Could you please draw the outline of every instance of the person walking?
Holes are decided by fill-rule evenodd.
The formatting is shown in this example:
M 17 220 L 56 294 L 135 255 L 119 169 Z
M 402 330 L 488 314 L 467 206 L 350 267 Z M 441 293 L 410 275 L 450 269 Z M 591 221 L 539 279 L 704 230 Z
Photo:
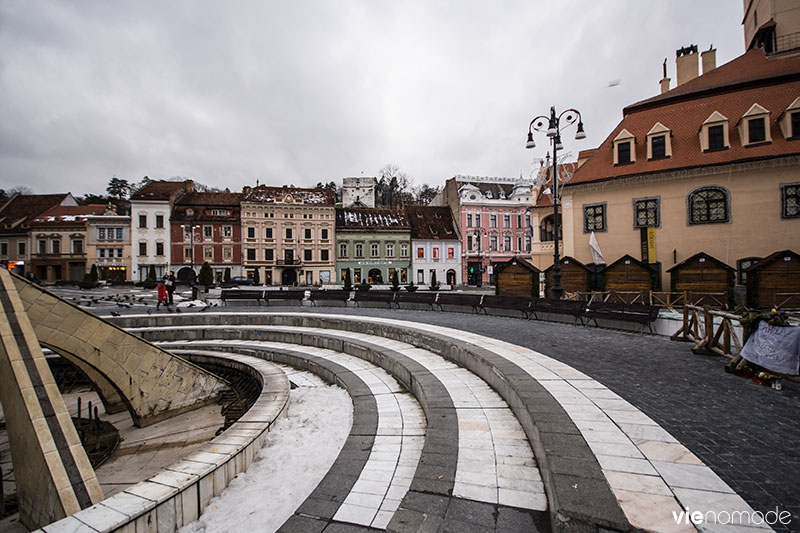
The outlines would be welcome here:
M 173 295 L 175 291 L 176 283 L 176 278 L 173 271 L 168 271 L 166 278 L 166 288 L 168 295 L 168 301 L 169 305 L 173 305 Z
M 163 303 L 168 310 L 170 305 L 168 293 L 165 279 L 162 279 L 157 288 L 157 297 L 158 301 L 157 306 L 157 311 L 162 303 Z

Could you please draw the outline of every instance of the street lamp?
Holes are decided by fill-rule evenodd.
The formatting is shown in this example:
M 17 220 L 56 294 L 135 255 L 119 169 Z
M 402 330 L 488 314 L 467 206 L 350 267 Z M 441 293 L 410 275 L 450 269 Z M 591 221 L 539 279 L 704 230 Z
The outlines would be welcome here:
M 559 252 L 559 229 L 560 225 L 559 210 L 558 166 L 557 151 L 564 148 L 561 142 L 561 131 L 577 121 L 578 123 L 575 139 L 580 140 L 586 138 L 580 112 L 574 109 L 568 109 L 557 115 L 553 105 L 549 117 L 543 115 L 535 117 L 530 123 L 526 146 L 528 150 L 536 147 L 533 137 L 533 131 L 544 131 L 550 139 L 553 149 L 553 176 L 552 191 L 554 210 L 554 255 L 552 296 L 556 299 L 561 299 L 564 290 L 561 284 L 561 272 Z M 562 118 L 564 122 L 563 128 L 561 124 Z
M 192 273 L 194 279 L 193 279 L 191 284 L 194 285 L 197 275 L 194 269 L 194 234 L 195 230 L 201 226 L 195 223 L 195 217 L 192 215 L 189 221 L 189 224 L 182 224 L 181 227 L 184 231 L 184 240 L 187 227 L 189 229 L 190 237 L 190 266 Z

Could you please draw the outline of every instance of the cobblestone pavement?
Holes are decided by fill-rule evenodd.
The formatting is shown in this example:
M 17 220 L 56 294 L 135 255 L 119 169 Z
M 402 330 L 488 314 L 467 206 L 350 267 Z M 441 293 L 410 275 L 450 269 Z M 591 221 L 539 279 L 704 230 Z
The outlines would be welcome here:
M 355 314 L 414 321 L 460 329 L 529 347 L 568 364 L 599 381 L 643 411 L 684 444 L 719 475 L 756 510 L 764 512 L 777 508 L 792 512 L 793 518 L 788 527 L 774 526 L 776 530 L 800 532 L 800 386 L 785 382 L 782 392 L 724 373 L 722 358 L 693 355 L 688 344 L 671 341 L 667 338 L 565 324 L 501 317 L 398 309 L 325 307 L 314 308 L 298 307 L 273 308 L 261 308 L 268 312 L 279 311 Z M 251 311 L 255 308 L 230 306 L 229 311 Z

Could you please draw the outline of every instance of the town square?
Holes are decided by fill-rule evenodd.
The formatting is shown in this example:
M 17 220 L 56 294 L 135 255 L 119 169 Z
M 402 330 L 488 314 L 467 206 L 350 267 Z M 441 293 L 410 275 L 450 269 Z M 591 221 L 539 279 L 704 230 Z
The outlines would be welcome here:
M 607 3 L 536 4 L 240 3 L 0 3 L 0 90 L 6 96 L 0 136 L 0 526 L 2 532 L 403 532 L 800 531 L 800 12 L 800 4 L 787 0 L 639 3 L 621 0 Z

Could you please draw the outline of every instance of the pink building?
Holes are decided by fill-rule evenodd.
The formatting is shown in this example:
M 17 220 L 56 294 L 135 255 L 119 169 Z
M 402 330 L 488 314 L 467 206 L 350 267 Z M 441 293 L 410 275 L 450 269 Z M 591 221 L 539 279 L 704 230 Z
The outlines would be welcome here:
M 493 283 L 494 265 L 507 261 L 516 255 L 529 254 L 531 247 L 531 220 L 528 211 L 532 198 L 532 181 L 512 178 L 463 176 L 458 175 L 447 180 L 442 191 L 430 205 L 449 206 L 458 225 L 462 243 L 462 278 L 468 285 L 479 286 Z

